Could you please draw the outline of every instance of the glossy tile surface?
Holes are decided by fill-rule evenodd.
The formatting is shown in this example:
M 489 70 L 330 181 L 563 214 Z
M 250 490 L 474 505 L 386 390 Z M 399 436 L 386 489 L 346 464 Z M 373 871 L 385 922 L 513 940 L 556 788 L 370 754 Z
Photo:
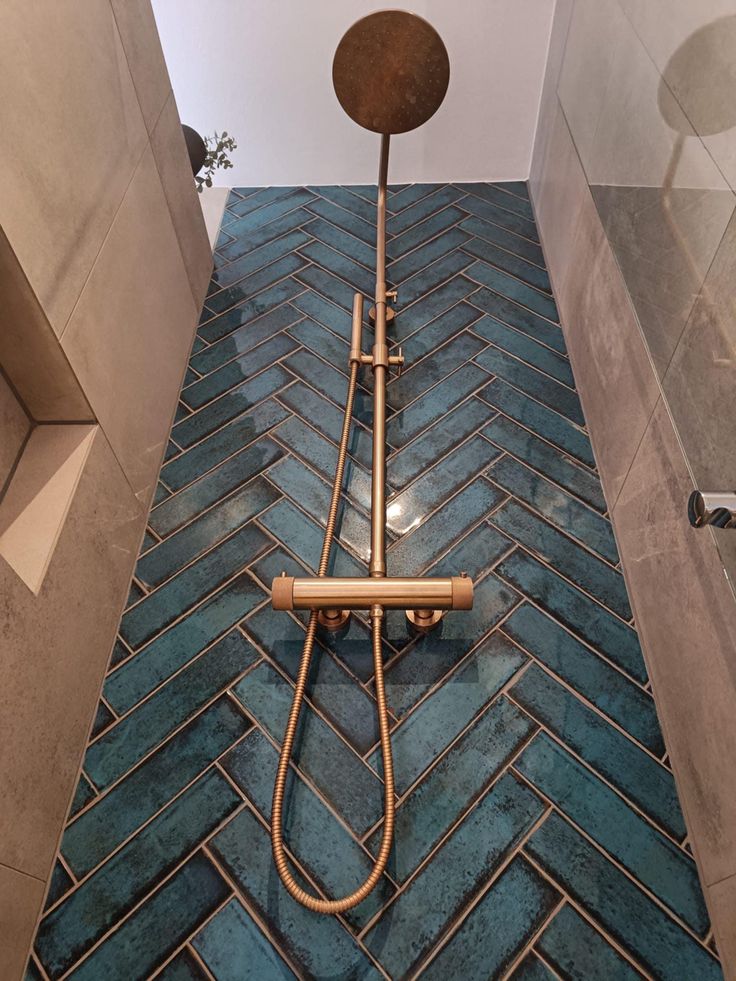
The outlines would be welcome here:
M 400 290 L 394 337 L 407 353 L 407 371 L 389 385 L 388 564 L 392 574 L 469 572 L 476 584 L 473 612 L 449 614 L 437 633 L 416 638 L 400 612 L 386 616 L 383 647 L 398 797 L 396 840 L 387 872 L 368 900 L 341 918 L 315 916 L 293 902 L 277 881 L 268 838 L 274 772 L 303 642 L 305 617 L 271 611 L 267 594 L 274 574 L 313 571 L 318 559 L 344 399 L 352 293 L 372 286 L 374 189 L 332 187 L 240 189 L 230 195 L 216 253 L 216 264 L 135 577 L 112 659 L 28 976 L 150 978 L 178 981 L 310 978 L 534 979 L 651 976 L 668 979 L 719 977 L 708 922 L 618 562 L 618 556 L 524 184 L 395 187 L 389 194 L 389 278 Z M 370 644 L 366 622 L 355 616 L 344 634 L 319 637 L 287 803 L 285 834 L 300 875 L 328 895 L 348 893 L 366 877 L 382 834 L 382 789 Z M 370 511 L 370 378 L 364 375 L 359 391 L 332 572 L 365 575 Z

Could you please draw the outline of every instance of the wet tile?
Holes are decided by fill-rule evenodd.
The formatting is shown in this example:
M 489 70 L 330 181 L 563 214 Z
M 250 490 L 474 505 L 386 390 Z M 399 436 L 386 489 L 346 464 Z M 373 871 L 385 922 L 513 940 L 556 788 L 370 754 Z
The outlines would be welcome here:
M 515 501 L 511 499 L 495 511 L 491 519 L 492 523 L 509 537 L 524 545 L 557 571 L 624 619 L 629 620 L 632 614 L 623 577 L 619 572 L 600 560 Z
M 218 290 L 212 294 L 212 302 L 207 301 L 211 309 L 217 310 L 216 298 L 220 290 L 224 290 L 236 284 L 240 285 L 241 281 L 254 272 L 295 250 L 309 241 L 309 235 L 299 230 L 294 230 L 250 252 L 217 271 L 217 284 Z
M 271 398 L 261 403 L 247 414 L 237 418 L 181 455 L 175 460 L 165 465 L 162 471 L 162 477 L 171 490 L 179 490 L 262 436 L 289 415 L 288 411 Z
M 243 981 L 247 978 L 272 981 L 297 978 L 239 901 L 233 899 L 198 933 L 193 942 L 193 946 L 217 981 Z
M 296 414 L 302 414 L 309 419 L 312 427 L 330 439 L 334 444 L 339 444 L 340 440 L 344 413 L 333 403 L 329 401 L 302 382 L 297 382 L 279 395 L 279 400 Z M 372 454 L 372 436 L 368 431 L 354 422 L 351 428 L 351 434 L 348 446 L 349 455 L 353 457 L 367 470 L 371 468 Z M 346 471 L 348 481 L 352 476 L 349 464 Z M 303 428 L 304 423 L 297 419 L 291 425 L 296 427 L 299 422 Z M 289 426 L 286 431 L 291 431 Z
M 328 397 L 340 408 L 344 406 L 347 393 L 348 378 L 345 374 L 325 362 L 310 351 L 302 349 L 289 356 L 284 363 L 287 368 L 314 388 L 319 393 Z
M 451 971 L 465 979 L 484 979 L 501 975 L 555 908 L 560 896 L 552 885 L 522 858 L 516 857 L 470 913 L 456 933 L 424 972 L 427 979 L 445 979 Z
M 635 680 L 642 684 L 647 682 L 646 671 L 636 632 L 527 554 L 517 551 L 501 562 L 497 569 L 499 575 L 539 605 L 585 641 L 598 650 Z
M 477 478 L 444 505 L 442 512 L 432 516 L 418 528 L 402 538 L 387 552 L 387 564 L 390 575 L 403 576 L 418 575 L 470 529 L 479 519 L 503 500 L 502 494 L 482 478 Z
M 638 981 L 640 976 L 615 949 L 570 906 L 565 904 L 546 928 L 537 942 L 536 947 L 545 958 L 561 975 L 574 981 L 584 981 L 596 977 L 609 979 L 613 981 Z
M 310 570 L 315 571 L 320 557 L 323 537 L 323 528 L 288 501 L 281 500 L 259 518 L 259 522 L 279 540 L 288 543 L 289 548 Z M 365 566 L 358 561 L 337 542 L 333 547 L 327 575 L 350 576 L 365 576 Z
M 205 348 L 193 356 L 190 363 L 201 375 L 206 375 L 222 366 L 234 358 L 244 354 L 301 318 L 301 312 L 292 305 L 285 303 L 234 330 L 221 340 Z M 301 298 L 297 296 L 295 303 Z
M 523 708 L 542 723 L 595 770 L 661 827 L 680 841 L 686 833 L 672 773 L 644 752 L 540 669 L 533 665 L 509 692 Z
M 160 536 L 165 537 L 191 520 L 231 492 L 248 481 L 261 471 L 266 469 L 283 455 L 284 450 L 267 437 L 257 441 L 154 509 L 150 516 L 150 524 Z
M 151 587 L 157 586 L 183 567 L 267 508 L 279 498 L 278 492 L 263 478 L 257 477 L 215 505 L 203 515 L 159 544 L 138 562 L 136 573 L 142 582 Z M 261 550 L 263 542 L 256 536 L 254 555 Z
M 348 745 L 306 704 L 302 710 L 302 718 L 296 758 L 299 768 L 315 785 L 356 834 L 362 835 L 380 816 L 382 805 L 381 782 Z M 274 740 L 281 743 L 294 690 L 270 665 L 263 663 L 244 677 L 234 688 L 234 692 L 251 716 L 268 731 Z
M 634 884 L 559 816 L 553 813 L 530 840 L 526 847 L 533 858 L 567 890 L 576 901 L 581 903 L 612 937 L 634 956 L 654 976 L 672 978 L 689 977 L 716 981 L 722 977 L 717 961 Z
M 307 223 L 313 217 L 308 210 L 298 207 L 270 221 L 251 231 L 246 237 L 242 238 L 231 236 L 222 246 L 218 246 L 215 265 L 218 269 L 231 261 L 235 260 L 248 253 Z M 232 223 L 225 230 L 230 231 L 232 227 Z
M 304 289 L 303 285 L 294 278 L 289 277 L 262 291 L 253 297 L 240 303 L 226 312 L 210 320 L 199 329 L 200 336 L 210 344 L 220 340 L 242 326 L 247 324 L 296 296 Z
M 229 362 L 182 391 L 181 400 L 193 410 L 201 409 L 177 425 L 172 432 L 173 439 L 183 448 L 187 448 L 239 413 L 251 407 L 286 384 L 291 378 L 276 362 L 296 349 L 299 345 L 288 333 L 282 332 L 271 339 L 263 342 L 238 358 Z
M 351 339 L 352 317 L 350 313 L 315 292 L 307 291 L 295 299 L 293 304 L 299 311 L 318 323 L 323 325 L 347 341 Z
M 143 981 L 228 897 L 229 887 L 212 865 L 201 853 L 197 853 L 151 897 L 79 967 L 69 976 L 80 981 L 96 981 L 100 978 L 124 977 L 133 981 Z
M 400 806 L 396 815 L 395 842 L 389 870 L 398 883 L 404 883 L 446 832 L 481 794 L 512 756 L 536 729 L 536 725 L 506 699 L 502 697 L 490 707 L 429 772 Z M 380 830 L 371 836 L 368 845 L 375 854 L 380 844 Z
M 212 847 L 216 855 L 233 878 L 285 954 L 309 977 L 339 977 L 351 981 L 377 981 L 380 976 L 356 942 L 336 918 L 315 915 L 291 899 L 272 872 L 272 857 L 269 836 L 250 811 L 244 810 L 215 837 Z
M 482 431 L 485 436 L 520 460 L 572 493 L 602 513 L 606 511 L 606 504 L 599 481 L 593 474 L 577 465 L 563 454 L 528 430 L 524 429 L 507 419 L 497 417 Z M 483 398 L 495 399 L 495 382 L 481 393 Z
M 573 422 L 583 426 L 585 421 L 577 395 L 574 391 L 562 385 L 543 373 L 506 354 L 496 347 L 488 347 L 474 358 L 479 365 L 491 373 L 499 376 L 517 388 L 558 412 Z
M 152 889 L 208 834 L 239 806 L 240 799 L 222 776 L 211 770 L 163 812 L 42 921 L 36 940 L 36 950 L 45 969 L 54 977 L 67 969 L 129 909 Z
M 388 909 L 366 936 L 365 943 L 392 977 L 404 977 L 428 953 L 446 929 L 468 904 L 481 886 L 543 813 L 544 806 L 534 794 L 509 775 L 504 775 L 446 841 L 432 860 Z M 495 927 L 487 933 L 493 937 L 503 937 Z M 445 979 L 448 975 L 446 971 L 436 975 Z M 435 901 L 441 894 L 442 902 Z
M 539 733 L 515 763 L 515 767 L 571 820 L 697 933 L 703 937 L 710 926 L 700 890 L 694 861 L 639 816 L 615 793 L 544 733 Z
M 62 853 L 77 877 L 81 878 L 101 862 L 130 835 L 153 816 L 246 732 L 251 725 L 227 698 L 223 698 L 193 720 L 119 783 L 95 805 L 67 827 L 62 842 Z
M 477 434 L 452 451 L 435 466 L 428 470 L 408 488 L 391 497 L 387 504 L 387 527 L 397 534 L 404 534 L 415 527 L 466 483 L 487 467 L 500 452 L 487 441 Z
M 611 522 L 592 510 L 537 473 L 507 455 L 489 469 L 487 476 L 504 489 L 532 507 L 554 525 L 584 544 L 612 563 L 617 564 L 619 557 Z
M 213 549 L 148 596 L 143 601 L 126 613 L 121 621 L 120 634 L 132 650 L 140 647 L 207 596 L 218 589 L 242 568 L 244 555 L 251 560 L 268 546 L 268 541 L 258 526 L 249 524 Z M 254 604 L 258 594 L 254 593 Z
M 395 447 L 402 447 L 413 439 L 438 420 L 472 393 L 482 387 L 489 380 L 489 375 L 475 364 L 470 363 L 462 366 L 405 409 L 397 413 L 388 420 L 386 429 L 388 442 Z
M 389 667 L 386 674 L 386 694 L 390 708 L 398 716 L 402 716 L 437 682 L 462 659 L 465 655 L 518 601 L 517 594 L 505 586 L 491 573 L 475 585 L 473 610 L 466 612 L 449 612 L 438 628 L 426 635 L 418 637 L 412 647 Z M 490 649 L 498 655 L 495 637 L 489 641 Z M 504 645 L 500 644 L 500 650 L 504 651 Z
M 207 306 L 216 316 L 228 309 L 258 295 L 263 290 L 303 268 L 306 264 L 306 260 L 297 253 L 288 253 L 280 258 L 268 264 L 231 286 L 222 290 L 208 298 Z
M 349 345 L 331 331 L 309 318 L 305 318 L 288 330 L 289 334 L 300 343 L 311 350 L 343 374 L 348 372 Z
M 470 398 L 452 410 L 416 440 L 390 457 L 388 463 L 388 480 L 391 485 L 399 490 L 430 467 L 447 452 L 490 420 L 493 411 L 478 399 Z
M 436 576 L 452 576 L 464 572 L 475 581 L 481 578 L 499 558 L 513 548 L 514 544 L 498 531 L 487 523 L 483 522 L 470 531 L 441 558 L 427 569 L 427 575 Z
M 89 747 L 85 759 L 85 768 L 98 787 L 103 789 L 119 779 L 133 766 L 216 696 L 242 675 L 245 670 L 257 661 L 258 655 L 241 634 L 234 631 L 212 647 L 136 709 Z
M 187 449 L 272 395 L 293 382 L 295 377 L 279 364 L 274 364 L 249 380 L 236 385 L 222 396 L 186 418 L 179 425 L 174 427 L 173 435 L 179 442 L 182 449 Z M 286 344 L 285 349 L 290 352 L 292 345 Z
M 299 775 L 291 774 L 289 780 L 284 816 L 284 838 L 291 853 L 329 895 L 341 896 L 348 895 L 361 885 L 369 875 L 373 864 L 370 856 L 346 830 Z M 255 730 L 231 751 L 223 764 L 228 773 L 270 824 L 273 787 L 278 759 L 278 753 L 259 730 Z M 366 900 L 344 915 L 353 926 L 362 927 L 389 899 L 396 889 L 384 878 Z

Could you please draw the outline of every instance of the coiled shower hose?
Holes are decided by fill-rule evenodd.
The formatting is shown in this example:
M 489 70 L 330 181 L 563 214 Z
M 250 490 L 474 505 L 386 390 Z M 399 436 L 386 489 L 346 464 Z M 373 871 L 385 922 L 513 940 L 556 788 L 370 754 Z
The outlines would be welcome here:
M 394 788 L 393 767 L 384 684 L 381 642 L 382 607 L 371 607 L 371 629 L 377 708 L 384 773 L 384 823 L 380 849 L 372 870 L 366 879 L 354 892 L 340 899 L 327 900 L 314 896 L 301 888 L 290 871 L 282 834 L 282 816 L 285 787 L 298 722 L 309 672 L 318 620 L 317 610 L 311 611 L 291 708 L 285 731 L 275 782 L 272 805 L 271 837 L 273 856 L 280 877 L 289 894 L 299 903 L 315 912 L 334 914 L 348 910 L 365 899 L 378 882 L 386 867 L 392 843 L 394 823 Z M 352 417 L 358 367 L 353 361 L 350 367 L 349 385 L 339 451 L 326 527 L 318 570 L 318 577 L 324 577 L 327 573 L 340 499 Z

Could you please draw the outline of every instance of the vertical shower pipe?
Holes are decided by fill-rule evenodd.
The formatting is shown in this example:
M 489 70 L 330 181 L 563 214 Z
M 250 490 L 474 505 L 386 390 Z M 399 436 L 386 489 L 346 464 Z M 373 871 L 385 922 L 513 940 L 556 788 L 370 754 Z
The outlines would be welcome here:
M 389 135 L 382 135 L 377 206 L 375 325 L 373 357 L 357 356 L 360 346 L 363 299 L 357 293 L 354 302 L 349 385 L 337 463 L 321 556 L 318 568 L 318 577 L 324 577 L 327 572 L 343 478 L 359 363 L 372 363 L 374 374 L 373 450 L 370 576 L 384 578 L 386 574 L 385 533 L 386 510 L 385 503 L 386 466 L 385 430 L 387 373 L 390 364 L 402 365 L 402 355 L 389 358 L 386 333 L 385 233 Z M 289 870 L 282 832 L 283 805 L 288 771 L 311 660 L 318 621 L 318 610 L 312 609 L 295 686 L 295 691 L 282 745 L 274 787 L 271 821 L 271 838 L 274 861 L 281 881 L 293 899 L 314 912 L 337 914 L 356 906 L 367 897 L 383 875 L 392 845 L 395 816 L 395 793 L 389 723 L 384 684 L 381 635 L 383 612 L 382 604 L 373 604 L 370 609 L 371 634 L 377 709 L 384 776 L 384 823 L 379 851 L 370 873 L 361 885 L 349 895 L 331 900 L 314 896 L 301 887 Z

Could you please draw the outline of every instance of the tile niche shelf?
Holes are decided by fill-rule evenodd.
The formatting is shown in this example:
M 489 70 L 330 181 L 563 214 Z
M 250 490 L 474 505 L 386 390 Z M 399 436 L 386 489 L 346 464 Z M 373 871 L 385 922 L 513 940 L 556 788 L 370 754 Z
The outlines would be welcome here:
M 89 453 L 97 427 L 92 424 L 37 424 L 30 431 L 0 499 L 0 554 L 34 594 L 39 592 Z

